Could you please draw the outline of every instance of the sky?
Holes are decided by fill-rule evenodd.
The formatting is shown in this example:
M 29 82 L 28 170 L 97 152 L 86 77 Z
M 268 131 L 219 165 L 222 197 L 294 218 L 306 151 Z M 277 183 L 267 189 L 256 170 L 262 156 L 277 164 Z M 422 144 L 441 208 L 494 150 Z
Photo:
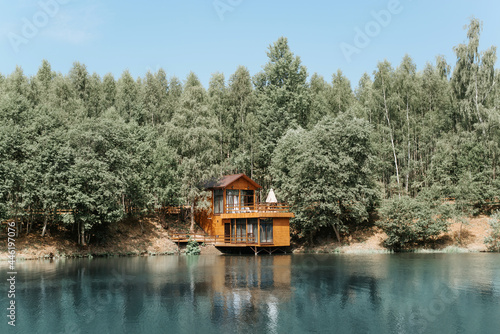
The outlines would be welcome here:
M 436 55 L 443 55 L 451 66 L 457 61 L 452 47 L 466 42 L 466 27 L 472 16 L 484 22 L 480 42 L 480 50 L 500 45 L 500 1 L 429 1 L 406 0 L 362 1 L 228 0 L 140 1 L 52 0 L 0 0 L 0 74 L 9 75 L 19 65 L 27 75 L 35 75 L 43 59 L 48 60 L 54 70 L 66 75 L 75 61 L 85 64 L 89 73 L 97 72 L 101 77 L 110 71 L 117 79 L 126 68 L 135 77 L 144 76 L 148 70 L 155 72 L 162 67 L 171 76 L 184 80 L 192 70 L 206 88 L 213 73 L 220 72 L 228 79 L 240 65 L 246 66 L 252 75 L 260 72 L 267 61 L 267 52 L 270 45 L 282 36 L 287 37 L 291 51 L 301 58 L 302 64 L 306 66 L 309 76 L 316 72 L 330 82 L 333 75 L 339 68 L 355 88 L 364 72 L 372 74 L 378 62 L 387 59 L 396 68 L 406 53 L 411 56 L 420 71 L 428 62 L 435 63 Z

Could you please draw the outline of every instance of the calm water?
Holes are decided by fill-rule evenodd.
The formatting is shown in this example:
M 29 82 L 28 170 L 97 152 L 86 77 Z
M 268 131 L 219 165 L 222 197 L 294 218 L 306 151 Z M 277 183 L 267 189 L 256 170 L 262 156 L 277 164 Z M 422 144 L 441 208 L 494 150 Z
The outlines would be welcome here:
M 54 261 L 27 261 L 17 263 L 17 318 L 15 330 L 6 324 L 7 311 L 3 311 L 0 332 L 41 333 L 334 333 L 500 333 L 500 254 L 403 254 L 399 255 L 293 255 L 271 256 L 203 256 L 195 257 L 175 256 Z M 1 309 L 5 310 L 8 305 L 6 284 L 3 284 L 0 300 Z M 1 261 L 0 270 L 6 275 L 6 263 Z

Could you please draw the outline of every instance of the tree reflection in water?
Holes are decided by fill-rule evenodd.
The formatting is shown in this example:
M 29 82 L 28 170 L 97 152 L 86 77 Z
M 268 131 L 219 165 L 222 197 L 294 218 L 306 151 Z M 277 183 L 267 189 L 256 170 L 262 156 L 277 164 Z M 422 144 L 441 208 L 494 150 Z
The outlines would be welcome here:
M 22 332 L 63 333 L 184 332 L 223 333 L 252 332 L 280 333 L 331 332 L 409 333 L 464 332 L 496 333 L 500 325 L 500 260 L 496 254 L 454 254 L 345 255 L 218 256 L 173 256 L 142 258 L 124 258 L 60 261 L 31 261 L 18 263 L 18 275 L 16 299 L 18 322 L 15 327 Z M 8 303 L 5 295 L 0 293 L 0 304 Z M 0 270 L 6 271 L 5 263 L 0 263 Z

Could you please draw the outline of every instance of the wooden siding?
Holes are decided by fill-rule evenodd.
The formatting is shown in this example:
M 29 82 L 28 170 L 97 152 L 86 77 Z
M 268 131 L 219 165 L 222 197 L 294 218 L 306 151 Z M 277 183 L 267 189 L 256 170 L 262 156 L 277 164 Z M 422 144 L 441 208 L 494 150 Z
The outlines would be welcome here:
M 258 188 L 249 182 L 245 179 L 244 178 L 240 178 L 227 186 L 225 189 L 231 189 L 250 190 L 257 190 Z
M 290 246 L 290 233 L 289 218 L 273 218 L 273 245 L 276 246 Z

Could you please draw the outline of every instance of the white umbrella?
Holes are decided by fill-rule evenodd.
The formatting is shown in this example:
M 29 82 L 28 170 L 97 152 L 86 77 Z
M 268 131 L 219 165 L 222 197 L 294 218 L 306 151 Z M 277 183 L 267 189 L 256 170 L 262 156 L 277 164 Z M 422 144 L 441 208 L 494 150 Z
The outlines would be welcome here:
M 266 203 L 277 203 L 277 200 L 274 192 L 272 188 L 271 188 L 266 199 Z

